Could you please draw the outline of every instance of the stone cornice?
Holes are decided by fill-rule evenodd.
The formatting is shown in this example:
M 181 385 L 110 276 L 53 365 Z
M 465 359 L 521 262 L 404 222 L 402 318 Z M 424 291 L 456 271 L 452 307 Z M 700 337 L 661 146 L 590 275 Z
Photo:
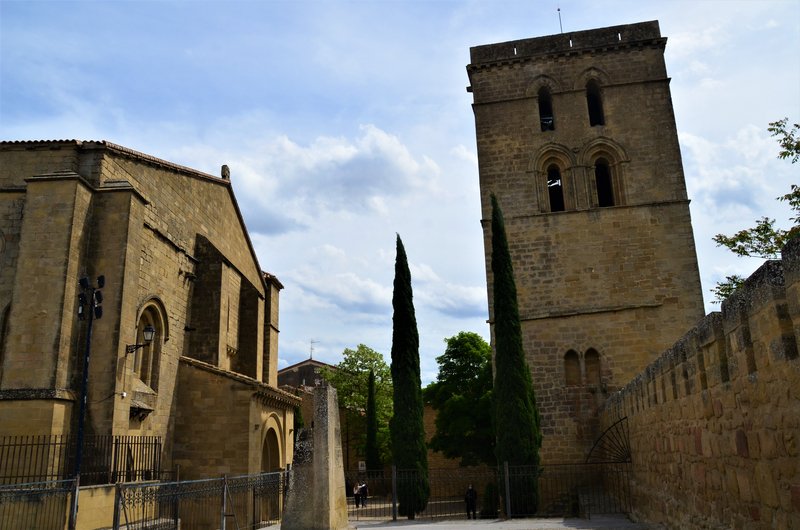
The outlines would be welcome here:
M 75 393 L 71 390 L 67 389 L 31 388 L 16 388 L 10 389 L 0 390 L 0 401 L 40 400 L 76 401 Z
M 567 210 L 558 212 L 539 212 L 521 215 L 504 215 L 504 219 L 507 225 L 512 221 L 555 215 L 562 216 L 580 214 L 584 214 L 592 212 L 621 210 L 624 209 L 667 207 L 678 205 L 689 205 L 691 201 L 688 199 L 676 199 L 671 200 L 630 204 L 624 204 L 607 207 L 597 207 Z M 491 222 L 491 218 L 487 219 L 481 219 L 480 223 L 482 227 L 487 228 Z

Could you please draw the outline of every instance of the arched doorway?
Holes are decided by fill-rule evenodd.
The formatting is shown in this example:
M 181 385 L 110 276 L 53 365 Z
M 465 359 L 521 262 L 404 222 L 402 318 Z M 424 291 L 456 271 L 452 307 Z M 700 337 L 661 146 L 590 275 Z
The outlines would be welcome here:
M 262 463 L 261 467 L 263 472 L 279 471 L 281 469 L 280 460 L 280 447 L 276 431 L 272 428 L 269 428 L 264 439 L 262 450 Z
M 281 470 L 280 446 L 278 436 L 274 428 L 268 427 L 262 446 L 262 457 L 261 468 L 262 472 L 277 472 Z M 260 501 L 261 513 L 258 519 L 263 522 L 279 520 L 282 513 L 280 509 L 283 503 L 282 495 L 268 494 Z M 274 477 L 270 476 L 267 480 L 281 492 L 280 484 L 283 479 L 282 475 L 276 473 Z M 268 487 L 267 490 L 273 489 Z

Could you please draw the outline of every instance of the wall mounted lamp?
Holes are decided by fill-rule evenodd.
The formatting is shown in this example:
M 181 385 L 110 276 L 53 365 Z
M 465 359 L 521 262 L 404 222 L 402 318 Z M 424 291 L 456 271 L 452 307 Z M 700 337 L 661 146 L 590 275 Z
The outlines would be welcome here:
M 144 327 L 142 334 L 143 336 L 144 343 L 140 344 L 126 345 L 126 354 L 132 353 L 141 348 L 149 345 L 153 341 L 156 332 L 154 327 L 149 324 Z

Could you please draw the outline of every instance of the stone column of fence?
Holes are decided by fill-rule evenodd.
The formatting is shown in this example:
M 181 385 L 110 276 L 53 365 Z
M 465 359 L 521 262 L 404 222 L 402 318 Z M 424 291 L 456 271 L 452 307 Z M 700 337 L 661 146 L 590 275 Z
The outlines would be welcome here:
M 314 389 L 314 416 L 312 432 L 302 431 L 298 436 L 294 461 L 289 477 L 286 507 L 281 525 L 282 530 L 336 530 L 348 528 L 347 511 L 337 394 L 333 387 L 327 385 Z

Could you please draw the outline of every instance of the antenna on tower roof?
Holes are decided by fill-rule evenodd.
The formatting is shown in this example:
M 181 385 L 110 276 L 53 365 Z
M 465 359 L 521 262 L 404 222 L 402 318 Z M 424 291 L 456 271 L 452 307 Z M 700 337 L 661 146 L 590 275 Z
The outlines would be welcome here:
M 310 359 L 313 360 L 314 343 L 315 344 L 319 342 L 319 341 L 314 340 L 310 340 Z
M 558 13 L 559 23 L 561 33 L 563 34 L 563 29 L 562 22 L 561 18 L 560 7 L 557 8 Z

